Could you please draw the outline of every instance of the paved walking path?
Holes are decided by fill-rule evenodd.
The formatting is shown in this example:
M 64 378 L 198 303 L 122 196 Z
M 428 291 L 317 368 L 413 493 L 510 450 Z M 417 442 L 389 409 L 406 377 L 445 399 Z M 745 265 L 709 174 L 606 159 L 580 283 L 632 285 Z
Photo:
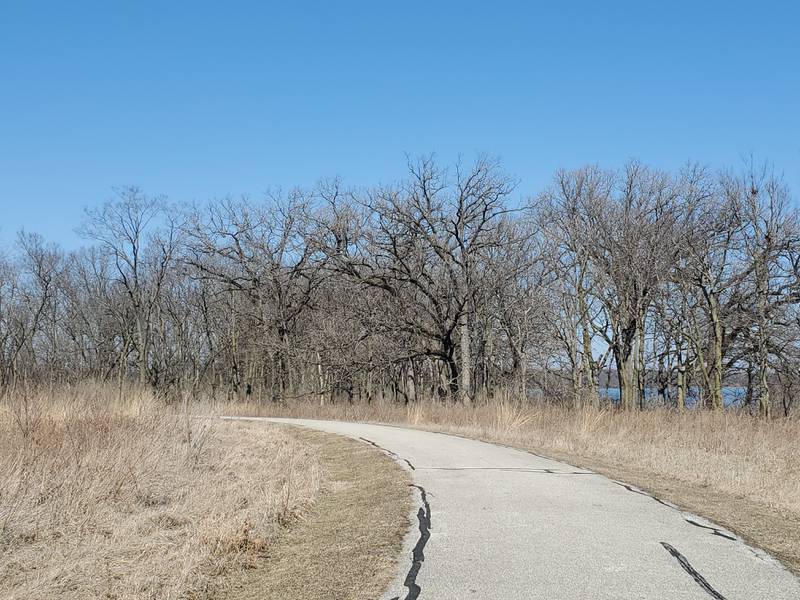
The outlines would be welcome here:
M 396 580 L 383 599 L 450 600 L 546 599 L 551 600 L 655 599 L 729 600 L 800 600 L 800 581 L 769 556 L 745 544 L 734 535 L 634 488 L 593 473 L 522 451 L 452 436 L 390 426 L 310 420 L 269 419 L 349 436 L 380 447 L 411 471 L 416 489 L 417 505 Z

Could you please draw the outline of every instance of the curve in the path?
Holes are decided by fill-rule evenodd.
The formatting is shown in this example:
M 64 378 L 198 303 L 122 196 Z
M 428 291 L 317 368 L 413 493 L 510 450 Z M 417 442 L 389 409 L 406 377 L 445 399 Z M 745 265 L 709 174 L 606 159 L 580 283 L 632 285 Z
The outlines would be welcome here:
M 458 437 L 398 427 L 313 420 L 268 419 L 354 437 L 385 451 L 411 472 L 420 502 L 412 518 L 416 524 L 405 540 L 407 556 L 385 600 L 511 599 L 584 600 L 598 599 L 800 600 L 800 581 L 767 554 L 744 543 L 732 533 L 627 484 L 527 452 Z

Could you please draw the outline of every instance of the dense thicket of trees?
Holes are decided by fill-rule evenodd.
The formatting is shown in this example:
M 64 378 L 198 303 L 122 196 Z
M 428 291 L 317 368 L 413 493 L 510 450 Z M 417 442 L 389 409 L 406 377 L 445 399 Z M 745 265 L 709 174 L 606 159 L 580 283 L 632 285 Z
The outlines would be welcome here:
M 582 405 L 606 403 L 605 386 L 619 387 L 619 404 L 628 410 L 659 403 L 682 409 L 695 401 L 711 410 L 722 410 L 728 387 L 741 388 L 743 407 L 763 416 L 791 413 L 794 394 L 800 387 L 800 226 L 786 186 L 767 170 L 750 167 L 739 174 L 711 172 L 694 164 L 672 174 L 632 162 L 618 171 L 591 167 L 557 173 L 550 188 L 525 204 L 518 204 L 514 182 L 490 159 L 444 169 L 429 158 L 411 164 L 404 182 L 365 190 L 347 190 L 337 181 L 257 201 L 224 199 L 203 207 L 178 208 L 133 188 L 119 190 L 113 200 L 86 214 L 83 232 L 89 244 L 83 249 L 66 253 L 34 234 L 20 234 L 15 249 L 0 259 L 0 384 L 8 390 L 21 382 L 66 383 L 89 377 L 121 385 L 129 380 L 175 393 L 206 390 L 220 397 L 269 402 L 309 396 L 320 402 L 369 401 L 415 402 L 424 397 L 463 403 L 508 397 Z

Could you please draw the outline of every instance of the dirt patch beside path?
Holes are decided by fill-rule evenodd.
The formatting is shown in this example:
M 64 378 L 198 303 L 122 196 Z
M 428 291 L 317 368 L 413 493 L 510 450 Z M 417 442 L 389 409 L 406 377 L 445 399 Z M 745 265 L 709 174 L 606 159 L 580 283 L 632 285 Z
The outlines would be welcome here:
M 303 600 L 375 600 L 388 587 L 401 554 L 403 537 L 408 529 L 412 495 L 409 475 L 381 451 L 345 437 L 281 425 L 280 430 L 315 448 L 322 473 L 321 491 L 314 504 L 296 524 L 272 544 L 260 561 L 254 562 L 247 571 L 232 574 L 219 583 L 215 596 L 239 600 L 262 599 Z M 277 427 L 273 425 L 252 423 L 250 427 Z

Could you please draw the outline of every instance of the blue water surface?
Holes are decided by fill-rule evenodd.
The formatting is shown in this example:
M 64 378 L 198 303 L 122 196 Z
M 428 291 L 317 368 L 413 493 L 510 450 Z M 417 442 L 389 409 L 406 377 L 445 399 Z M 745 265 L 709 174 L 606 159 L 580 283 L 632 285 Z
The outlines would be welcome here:
M 723 387 L 723 402 L 725 407 L 737 406 L 741 406 L 745 400 L 747 391 L 745 387 L 730 386 L 731 387 Z M 600 395 L 606 398 L 616 405 L 620 400 L 620 391 L 618 387 L 600 388 Z M 699 400 L 701 391 L 699 387 L 693 386 L 688 389 L 686 403 L 688 407 L 695 406 Z M 645 389 L 645 400 L 654 403 L 658 400 L 658 389 L 654 387 L 649 387 Z

